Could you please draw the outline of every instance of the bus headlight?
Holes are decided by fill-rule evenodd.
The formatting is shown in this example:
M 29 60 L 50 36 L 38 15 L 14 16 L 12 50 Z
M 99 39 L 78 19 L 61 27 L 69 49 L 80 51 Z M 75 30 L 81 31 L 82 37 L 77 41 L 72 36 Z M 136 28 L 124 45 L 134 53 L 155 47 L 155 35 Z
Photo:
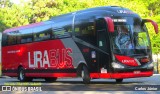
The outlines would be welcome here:
M 150 65 L 149 63 L 147 67 L 149 68 L 153 68 L 154 67 L 153 63 L 150 63 Z
M 115 62 L 112 62 L 112 67 L 115 68 L 123 68 L 125 67 Z

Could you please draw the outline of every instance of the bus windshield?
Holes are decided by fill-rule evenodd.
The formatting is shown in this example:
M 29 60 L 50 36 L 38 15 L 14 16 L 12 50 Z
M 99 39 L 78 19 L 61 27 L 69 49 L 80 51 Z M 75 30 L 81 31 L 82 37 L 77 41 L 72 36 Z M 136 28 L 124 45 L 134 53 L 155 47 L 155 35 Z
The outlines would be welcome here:
M 115 31 L 113 35 L 113 49 L 115 54 L 128 55 L 128 56 L 137 55 L 147 55 L 150 51 L 150 43 L 148 34 L 147 30 L 144 25 L 143 27 L 141 24 L 141 22 L 140 18 L 126 17 L 122 17 L 124 18 L 118 18 L 114 19 L 115 29 Z

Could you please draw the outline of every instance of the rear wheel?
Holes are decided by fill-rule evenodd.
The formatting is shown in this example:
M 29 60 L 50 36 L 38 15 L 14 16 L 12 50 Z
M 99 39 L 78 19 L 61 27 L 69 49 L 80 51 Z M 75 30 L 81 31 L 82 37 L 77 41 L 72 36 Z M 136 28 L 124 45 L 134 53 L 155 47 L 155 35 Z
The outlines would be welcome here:
M 48 82 L 55 82 L 57 79 L 57 77 L 52 77 L 50 78 L 45 78 L 45 81 Z
M 118 83 L 120 83 L 124 80 L 122 79 L 116 79 L 117 84 Z
M 89 73 L 89 72 L 86 66 L 83 66 L 81 72 L 81 76 L 83 80 L 84 85 L 85 84 L 89 84 L 91 79 Z
M 24 67 L 20 67 L 18 70 L 18 79 L 22 82 L 28 81 L 32 81 L 34 79 L 32 78 L 28 78 L 25 76 L 25 72 L 23 68 Z

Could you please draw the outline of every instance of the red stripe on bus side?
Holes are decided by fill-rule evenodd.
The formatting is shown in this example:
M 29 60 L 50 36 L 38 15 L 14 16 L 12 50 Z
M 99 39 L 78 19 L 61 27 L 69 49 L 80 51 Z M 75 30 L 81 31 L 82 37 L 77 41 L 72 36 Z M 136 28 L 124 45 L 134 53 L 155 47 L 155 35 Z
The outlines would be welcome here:
M 6 75 L 12 77 L 17 77 L 18 76 L 17 73 L 3 73 L 3 75 Z
M 90 73 L 90 77 L 93 78 L 105 78 L 118 79 L 129 78 L 144 77 L 148 77 L 153 75 L 153 71 L 146 71 L 148 72 L 143 72 L 136 74 L 132 72 L 128 73 L 99 73 L 101 74 L 97 73 Z M 77 74 L 75 73 L 26 73 L 26 76 L 29 77 L 77 77 Z M 16 77 L 17 75 L 17 73 L 5 73 L 3 74 L 9 76 L 13 77 Z
M 76 77 L 78 75 L 75 73 L 42 73 L 44 74 L 40 73 L 26 73 L 26 76 L 29 77 Z

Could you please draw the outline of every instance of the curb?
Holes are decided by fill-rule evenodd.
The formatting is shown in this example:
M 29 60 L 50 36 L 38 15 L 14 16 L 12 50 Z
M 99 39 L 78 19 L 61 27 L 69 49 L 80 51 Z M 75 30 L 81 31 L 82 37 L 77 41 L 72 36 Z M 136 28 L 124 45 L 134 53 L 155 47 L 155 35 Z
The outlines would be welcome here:
M 6 76 L 0 76 L 0 78 L 10 78 L 12 77 Z

